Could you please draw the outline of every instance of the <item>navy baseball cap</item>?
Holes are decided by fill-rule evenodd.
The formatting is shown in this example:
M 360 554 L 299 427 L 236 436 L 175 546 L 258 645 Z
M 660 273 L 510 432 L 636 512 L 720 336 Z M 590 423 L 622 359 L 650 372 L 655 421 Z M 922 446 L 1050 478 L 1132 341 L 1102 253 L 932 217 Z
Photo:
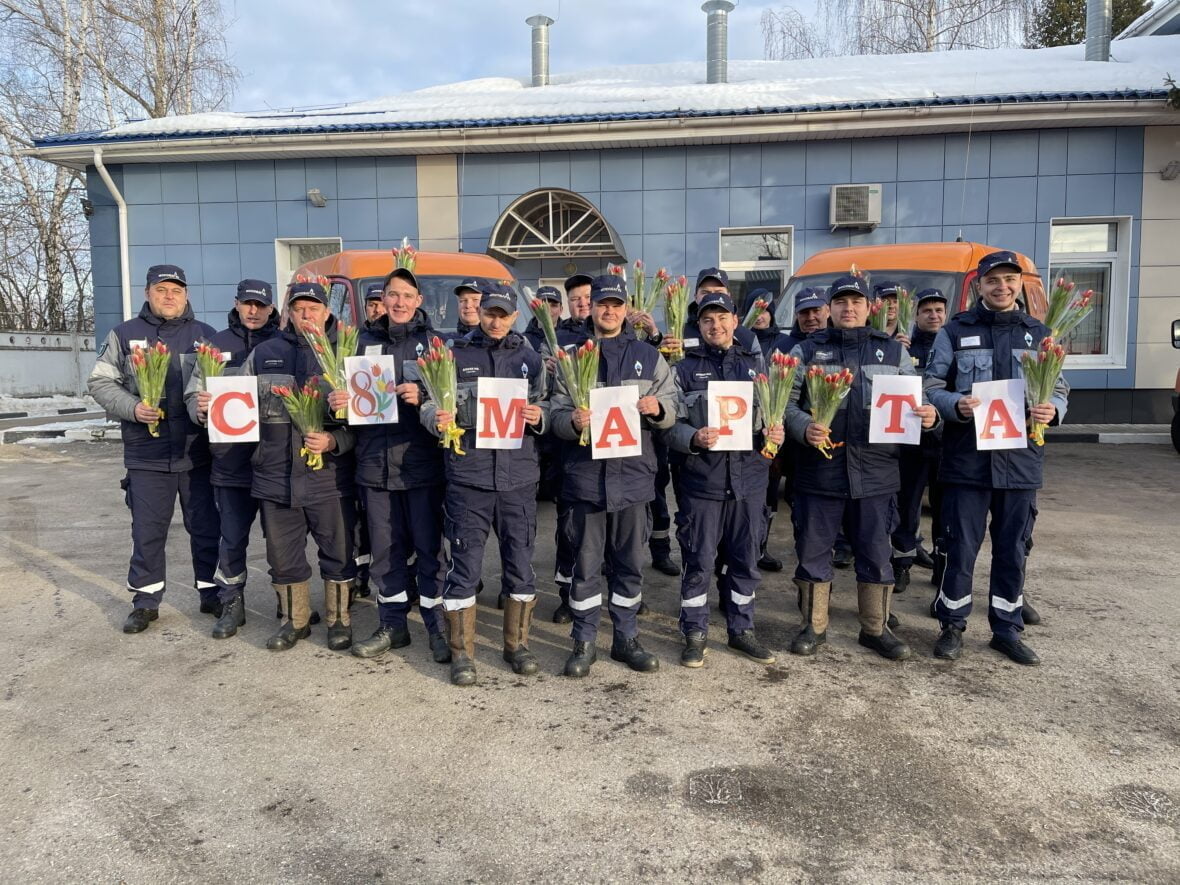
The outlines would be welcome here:
M 1017 255 L 1011 251 L 1004 250 L 991 253 L 982 257 L 977 266 L 977 273 L 979 277 L 983 277 L 993 269 L 1000 266 L 1010 266 L 1020 272 L 1022 268 Z
M 883 281 L 873 286 L 873 297 L 876 299 L 882 299 L 886 297 L 899 297 L 899 291 L 903 286 L 895 281 Z
M 235 300 L 241 302 L 254 301 L 269 306 L 273 304 L 273 293 L 271 285 L 264 281 L 253 279 L 243 279 L 238 283 Z
M 594 278 L 591 284 L 591 303 L 598 303 L 604 300 L 613 299 L 626 303 L 628 296 L 625 282 L 621 277 L 612 275 L 605 275 Z
M 537 290 L 536 295 L 540 299 L 561 305 L 562 297 L 560 292 L 556 287 L 550 286 L 542 286 Z
M 851 293 L 859 295 L 867 300 L 871 297 L 869 292 L 868 285 L 862 277 L 848 275 L 837 278 L 829 287 L 828 296 L 829 301 L 834 301 L 841 293 Z
M 311 282 L 296 282 L 290 287 L 287 300 L 289 304 L 299 299 L 308 299 L 317 301 L 328 307 L 329 301 L 326 291 L 319 283 Z
M 709 279 L 717 279 L 724 287 L 728 289 L 729 277 L 725 271 L 715 267 L 709 267 L 699 271 L 697 275 L 694 291 L 700 288 L 703 282 Z
M 382 299 L 384 288 L 381 283 L 372 283 L 366 288 L 365 297 L 365 301 Z
M 592 285 L 595 277 L 582 273 L 575 273 L 566 279 L 564 283 L 564 288 L 567 293 L 573 288 L 583 285 Z
M 796 314 L 804 310 L 823 306 L 828 304 L 828 298 L 826 293 L 823 289 L 811 287 L 805 287 L 796 295 L 795 299 L 794 310 Z
M 504 284 L 485 282 L 480 289 L 481 295 L 480 310 L 496 307 L 502 309 L 507 314 L 511 314 L 517 311 L 517 303 L 516 294 L 510 286 Z
M 158 283 L 167 281 L 176 282 L 187 288 L 187 284 L 184 269 L 174 265 L 155 265 L 148 268 L 145 284 L 149 287 Z
M 420 289 L 417 279 L 413 272 L 407 268 L 398 267 L 394 269 L 386 279 L 400 278 L 410 283 L 416 289 Z
M 464 280 L 452 290 L 456 298 L 466 292 L 484 293 L 491 284 L 488 280 L 473 277 Z
M 948 300 L 944 293 L 938 288 L 927 288 L 919 292 L 916 297 L 916 304 L 920 305 L 923 301 L 934 300 L 940 301 L 946 304 Z
M 723 292 L 710 292 L 705 295 L 698 304 L 697 312 L 698 316 L 704 313 L 707 309 L 714 308 L 720 308 L 731 313 L 736 313 L 736 309 L 732 300 L 728 294 Z

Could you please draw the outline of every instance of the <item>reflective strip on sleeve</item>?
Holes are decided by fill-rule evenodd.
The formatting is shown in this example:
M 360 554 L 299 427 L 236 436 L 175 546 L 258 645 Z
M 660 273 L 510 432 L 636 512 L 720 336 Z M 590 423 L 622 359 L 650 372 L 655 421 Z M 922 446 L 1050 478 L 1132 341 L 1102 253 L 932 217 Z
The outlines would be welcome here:
M 602 594 L 600 593 L 583 600 L 576 600 L 571 598 L 568 603 L 571 609 L 578 611 L 585 611 L 594 609 L 600 607 L 602 603 Z
M 610 597 L 610 604 L 618 607 L 629 608 L 637 607 L 641 601 L 641 596 L 627 597 L 613 592 Z
M 688 608 L 705 607 L 708 603 L 708 597 L 706 593 L 694 597 L 682 600 L 682 608 Z
M 946 608 L 953 611 L 966 606 L 971 600 L 971 595 L 969 594 L 958 600 L 951 600 L 940 590 L 936 601 Z
M 998 610 L 1010 613 L 1017 611 L 1023 607 L 1023 593 L 1014 601 L 1009 601 L 997 596 L 993 596 L 990 601 L 991 606 Z

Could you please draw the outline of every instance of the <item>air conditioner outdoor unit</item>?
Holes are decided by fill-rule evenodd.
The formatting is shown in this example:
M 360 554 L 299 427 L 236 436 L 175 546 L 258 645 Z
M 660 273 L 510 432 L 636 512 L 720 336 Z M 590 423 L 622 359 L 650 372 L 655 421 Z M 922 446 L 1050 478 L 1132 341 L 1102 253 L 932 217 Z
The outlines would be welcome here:
M 880 184 L 845 184 L 831 186 L 829 210 L 829 223 L 832 230 L 839 228 L 853 228 L 872 229 L 881 224 L 882 201 L 881 197 L 882 189 Z

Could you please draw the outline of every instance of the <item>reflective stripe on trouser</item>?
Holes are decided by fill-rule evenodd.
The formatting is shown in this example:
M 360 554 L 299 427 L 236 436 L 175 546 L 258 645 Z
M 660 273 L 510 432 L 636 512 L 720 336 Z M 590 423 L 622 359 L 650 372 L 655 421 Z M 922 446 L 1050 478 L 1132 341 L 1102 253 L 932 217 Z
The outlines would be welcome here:
M 306 555 L 306 543 L 309 532 L 317 547 L 320 576 L 326 580 L 342 582 L 351 580 L 355 575 L 352 547 L 355 506 L 353 498 L 331 499 L 301 507 L 292 507 L 265 500 L 260 502 L 264 522 L 267 557 L 272 584 L 294 584 L 311 580 L 312 570 Z
M 833 571 L 831 560 L 833 546 L 845 526 L 848 530 L 847 541 L 853 550 L 856 578 L 861 583 L 892 584 L 894 579 L 890 558 L 891 554 L 890 533 L 894 523 L 896 502 L 893 493 L 858 499 L 824 496 L 796 490 L 792 515 L 798 564 L 795 571 L 795 578 L 812 583 L 826 583 L 832 581 Z
M 574 640 L 593 642 L 597 634 L 604 588 L 609 595 L 609 610 L 614 632 L 629 639 L 638 634 L 637 612 L 642 592 L 642 569 L 649 517 L 647 504 L 637 504 L 611 513 L 582 501 L 570 505 L 565 524 L 566 531 L 577 547 L 569 604 L 573 614 L 571 635 Z M 609 577 L 603 577 L 603 563 L 609 564 Z
M 444 513 L 444 532 L 450 547 L 451 565 L 445 576 L 443 598 L 446 611 L 458 610 L 472 605 L 481 576 L 484 550 L 491 530 L 496 533 L 502 566 L 501 592 L 521 601 L 527 601 L 535 597 L 535 575 L 532 564 L 536 530 L 536 484 L 509 491 L 497 492 L 451 483 L 446 487 Z
M 214 579 L 218 556 L 219 520 L 210 482 L 210 467 L 206 465 L 192 470 L 174 473 L 134 469 L 128 469 L 126 499 L 132 515 L 132 533 L 133 549 L 127 580 L 128 589 L 134 593 L 133 605 L 138 608 L 158 608 L 166 582 L 166 543 L 177 497 L 180 501 L 184 527 L 189 536 L 195 583 L 204 602 L 215 602 L 218 594 Z
M 217 567 L 214 577 L 220 601 L 224 603 L 230 602 L 236 594 L 244 588 L 248 575 L 247 556 L 248 544 L 252 526 L 259 510 L 258 503 L 248 487 L 234 487 L 218 486 L 213 489 L 220 520 L 220 541 Z
M 916 555 L 921 527 L 923 493 L 929 488 L 932 513 L 932 533 L 936 535 L 940 515 L 936 507 L 938 500 L 937 477 L 937 460 L 928 457 L 919 451 L 902 451 L 899 467 L 901 486 L 897 496 L 898 524 L 891 537 L 894 563 L 902 568 L 911 566 Z
M 410 608 L 408 591 L 413 583 L 408 561 L 416 555 L 414 570 L 420 601 L 420 611 L 428 633 L 442 633 L 443 621 L 439 607 L 444 569 L 442 550 L 443 512 L 441 486 L 430 486 L 400 491 L 390 491 L 361 486 L 361 491 L 372 551 L 369 573 L 376 590 L 379 620 L 382 626 L 397 627 L 404 625 Z
M 1035 509 L 1036 490 L 1006 490 L 947 484 L 943 490 L 943 522 L 941 534 L 947 557 L 946 566 L 936 603 L 936 613 L 940 623 L 963 629 L 972 610 L 972 580 L 975 563 L 982 542 L 989 513 L 992 550 L 989 591 L 989 623 L 994 634 L 1013 639 L 1023 630 L 1022 606 L 1025 563 Z
M 681 586 L 680 630 L 684 633 L 695 630 L 708 630 L 708 590 L 711 576 L 719 556 L 724 557 L 725 581 L 731 595 L 726 610 L 727 628 L 730 634 L 752 629 L 755 592 L 761 577 L 757 564 L 765 514 L 764 501 L 760 495 L 740 500 L 716 501 L 684 496 L 679 503 L 677 539 L 685 562 Z

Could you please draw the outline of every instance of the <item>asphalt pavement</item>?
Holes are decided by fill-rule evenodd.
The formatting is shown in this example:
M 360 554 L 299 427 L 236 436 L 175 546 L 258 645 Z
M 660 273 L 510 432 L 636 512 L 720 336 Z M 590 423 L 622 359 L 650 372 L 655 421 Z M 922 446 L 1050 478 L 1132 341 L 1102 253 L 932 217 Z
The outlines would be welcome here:
M 0 446 L 0 739 L 0 871 L 11 882 L 816 882 L 1180 882 L 1180 457 L 1165 446 L 1051 446 L 1026 590 L 1045 620 L 1024 635 L 1045 661 L 1040 668 L 1021 668 L 986 648 L 986 542 L 963 659 L 950 664 L 929 656 L 938 628 L 925 612 L 933 591 L 924 571 L 894 604 L 915 657 L 893 664 L 856 645 L 855 576 L 838 572 L 828 644 L 811 660 L 785 652 L 796 627 L 788 510 L 774 525 L 773 544 L 789 570 L 765 577 L 757 602 L 757 633 L 780 654 L 776 665 L 761 666 L 731 653 L 716 615 L 704 669 L 678 666 L 677 580 L 648 571 L 640 639 L 662 659 L 657 674 L 636 674 L 609 659 L 609 627 L 599 635 L 599 661 L 585 681 L 558 676 L 570 645 L 567 628 L 551 624 L 553 505 L 541 504 L 536 564 L 542 595 L 532 641 L 543 675 L 517 678 L 499 658 L 498 556 L 489 548 L 479 609 L 478 686 L 456 689 L 430 657 L 421 623 L 414 615 L 412 646 L 369 661 L 326 650 L 322 627 L 285 654 L 264 649 L 276 622 L 260 537 L 251 547 L 247 626 L 231 640 L 210 639 L 211 616 L 200 614 L 179 513 L 169 543 L 170 580 L 160 618 L 143 635 L 122 634 L 130 520 L 119 490 L 121 451 L 115 443 Z M 354 608 L 355 633 L 365 637 L 377 623 L 372 603 Z

